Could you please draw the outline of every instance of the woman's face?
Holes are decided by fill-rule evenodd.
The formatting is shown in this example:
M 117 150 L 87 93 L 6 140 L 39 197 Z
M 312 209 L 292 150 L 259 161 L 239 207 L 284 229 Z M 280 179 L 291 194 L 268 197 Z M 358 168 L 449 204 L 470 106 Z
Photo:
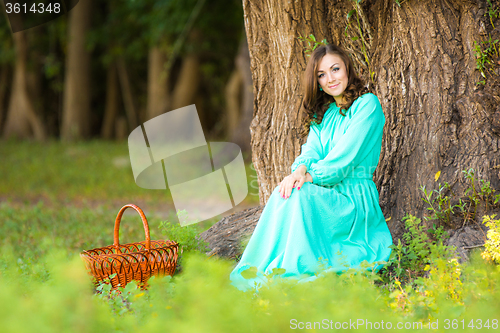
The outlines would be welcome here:
M 347 87 L 348 83 L 348 77 L 346 67 L 341 58 L 337 55 L 327 53 L 319 62 L 317 76 L 319 85 L 322 87 L 324 92 L 334 97 L 337 105 L 343 102 L 343 93 Z

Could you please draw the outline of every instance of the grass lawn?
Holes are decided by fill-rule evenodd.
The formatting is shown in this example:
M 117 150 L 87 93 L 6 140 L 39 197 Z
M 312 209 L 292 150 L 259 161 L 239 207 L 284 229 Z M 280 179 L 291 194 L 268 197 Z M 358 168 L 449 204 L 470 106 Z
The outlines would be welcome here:
M 498 331 L 500 316 L 500 266 L 482 260 L 478 252 L 474 253 L 472 263 L 461 265 L 446 255 L 447 251 L 439 244 L 430 244 L 427 258 L 418 258 L 425 266 L 425 273 L 403 285 L 397 277 L 386 280 L 387 275 L 348 271 L 343 274 L 318 274 L 318 279 L 313 282 L 297 284 L 277 278 L 257 293 L 239 291 L 229 284 L 228 276 L 236 262 L 213 257 L 209 258 L 200 252 L 196 235 L 217 221 L 220 217 L 181 228 L 176 223 L 177 218 L 168 191 L 142 189 L 134 184 L 126 143 L 103 142 L 95 141 L 71 144 L 57 142 L 37 143 L 8 141 L 0 143 L 1 171 L 0 195 L 0 331 L 5 332 L 127 332 L 281 332 L 303 330 L 315 331 L 341 329 L 365 332 L 398 329 L 420 332 L 477 331 Z M 135 203 L 144 209 L 150 225 L 152 239 L 172 238 L 183 244 L 185 250 L 181 256 L 182 271 L 171 277 L 153 278 L 147 291 L 136 289 L 132 282 L 120 293 L 96 293 L 79 257 L 80 251 L 112 244 L 114 218 L 125 203 Z M 128 209 L 121 222 L 120 243 L 144 240 L 144 231 L 138 214 Z M 258 204 L 258 197 L 251 186 L 250 192 L 243 204 L 250 206 Z M 255 181 L 255 172 L 247 165 L 248 182 Z

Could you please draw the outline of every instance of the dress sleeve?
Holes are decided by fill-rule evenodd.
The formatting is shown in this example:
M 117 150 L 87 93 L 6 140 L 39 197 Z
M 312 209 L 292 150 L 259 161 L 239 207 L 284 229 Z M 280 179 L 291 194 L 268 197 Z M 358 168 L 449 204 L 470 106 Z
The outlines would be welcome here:
M 380 141 L 383 133 L 383 129 L 385 122 L 385 117 L 378 98 L 374 95 L 370 93 L 361 96 L 353 104 L 351 108 L 352 117 L 348 126 L 345 132 L 335 145 L 328 153 L 325 158 L 311 164 L 308 169 L 314 184 L 323 185 L 333 185 L 343 180 L 370 152 Z
M 309 132 L 306 143 L 302 145 L 301 149 L 301 153 L 295 160 L 291 166 L 291 170 L 292 174 L 300 165 L 305 165 L 309 171 L 311 163 L 319 161 L 322 157 L 322 151 L 323 151 L 320 140 L 320 127 L 315 124 L 311 124 Z

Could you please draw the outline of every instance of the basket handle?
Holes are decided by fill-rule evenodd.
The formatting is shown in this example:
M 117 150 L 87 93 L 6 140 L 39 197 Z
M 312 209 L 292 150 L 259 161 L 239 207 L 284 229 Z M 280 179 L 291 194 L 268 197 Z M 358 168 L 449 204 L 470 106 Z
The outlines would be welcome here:
M 140 216 L 143 223 L 145 233 L 146 241 L 146 250 L 150 250 L 151 247 L 150 232 L 148 223 L 144 213 L 139 207 L 133 204 L 127 204 L 120 209 L 117 216 L 115 221 L 114 232 L 114 245 L 118 250 L 121 254 L 119 247 L 119 231 L 121 219 L 124 212 L 127 208 L 132 208 L 138 212 Z

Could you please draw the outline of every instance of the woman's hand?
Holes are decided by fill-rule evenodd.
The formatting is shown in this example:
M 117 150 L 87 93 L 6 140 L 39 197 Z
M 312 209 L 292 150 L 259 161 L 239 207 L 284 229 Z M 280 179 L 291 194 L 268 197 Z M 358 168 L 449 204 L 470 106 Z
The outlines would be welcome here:
M 279 190 L 281 197 L 285 199 L 289 197 L 292 191 L 292 189 L 296 187 L 300 189 L 304 183 L 308 181 L 312 182 L 312 178 L 310 174 L 306 173 L 307 169 L 305 165 L 301 165 L 291 174 L 285 177 L 279 185 Z

